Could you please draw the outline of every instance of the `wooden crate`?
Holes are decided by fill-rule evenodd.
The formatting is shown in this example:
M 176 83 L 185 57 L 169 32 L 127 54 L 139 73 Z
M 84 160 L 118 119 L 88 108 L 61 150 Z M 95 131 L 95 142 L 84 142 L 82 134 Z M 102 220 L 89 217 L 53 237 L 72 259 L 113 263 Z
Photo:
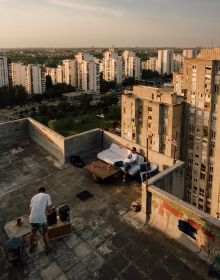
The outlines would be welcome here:
M 72 233 L 72 229 L 71 218 L 69 221 L 63 222 L 59 220 L 59 217 L 57 217 L 57 223 L 51 226 L 48 226 L 48 235 L 50 240 L 51 240 L 68 235 Z

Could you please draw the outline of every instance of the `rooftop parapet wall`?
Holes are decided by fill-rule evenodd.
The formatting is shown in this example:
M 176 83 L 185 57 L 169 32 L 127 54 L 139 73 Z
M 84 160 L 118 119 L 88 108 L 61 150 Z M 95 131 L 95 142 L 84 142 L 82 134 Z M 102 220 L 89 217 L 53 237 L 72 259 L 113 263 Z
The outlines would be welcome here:
M 64 143 L 65 137 L 59 134 L 45 126 L 38 122 L 30 118 L 28 118 L 29 135 L 31 139 L 41 147 L 48 152 L 56 159 L 57 159 L 60 164 L 62 164 L 65 162 L 65 158 Z
M 149 215 L 148 224 L 166 234 L 171 238 L 179 242 L 195 253 L 204 260 L 211 262 L 220 254 L 220 221 L 190 205 L 154 186 L 149 186 L 147 195 L 148 205 L 147 207 Z
M 185 167 L 184 169 L 185 163 L 181 161 L 177 161 L 174 166 L 168 168 L 164 171 L 149 179 L 148 181 L 149 185 L 153 185 L 182 200 L 183 200 L 184 196 L 184 187 L 185 183 L 184 181 Z
M 8 122 L 0 123 L 0 145 L 11 144 L 16 144 L 16 142 L 23 138 L 25 138 L 29 137 L 28 132 L 28 120 L 26 119 L 19 119 L 21 120 L 10 121 Z
M 71 156 L 74 155 L 86 156 L 87 154 L 91 154 L 91 152 L 96 152 L 100 151 L 101 145 L 101 130 L 99 129 L 95 129 L 75 135 L 74 136 L 66 137 L 64 142 L 65 148 L 65 161 L 69 161 Z
M 197 57 L 197 58 L 201 59 L 216 60 L 220 60 L 220 48 L 210 48 L 208 49 L 201 49 L 201 51 Z

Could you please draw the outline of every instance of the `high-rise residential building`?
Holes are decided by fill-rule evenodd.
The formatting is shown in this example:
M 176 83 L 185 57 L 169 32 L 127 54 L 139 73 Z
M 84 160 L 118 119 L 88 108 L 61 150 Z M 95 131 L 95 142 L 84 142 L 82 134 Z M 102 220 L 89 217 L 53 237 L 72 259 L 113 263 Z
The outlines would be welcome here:
M 103 79 L 107 81 L 114 81 L 118 84 L 120 84 L 122 83 L 124 79 L 123 72 L 123 64 L 122 57 L 117 54 L 114 50 L 115 49 L 110 49 L 110 50 L 104 53 L 103 62 L 102 61 L 103 73 Z
M 63 77 L 64 83 L 69 84 L 71 84 L 71 60 L 63 60 Z
M 39 65 L 32 65 L 32 84 L 33 94 L 41 94 L 45 93 L 46 89 L 45 84 L 46 80 L 45 79 L 45 74 L 41 66 Z
M 11 74 L 12 76 L 11 69 L 11 60 L 6 57 L 2 56 L 0 56 L 0 87 L 5 86 L 9 86 L 9 88 L 12 84 L 12 79 Z
M 183 50 L 183 55 L 184 57 L 189 59 L 194 58 L 196 58 L 197 54 L 197 50 L 195 49 L 187 49 Z
M 26 66 L 26 83 L 25 87 L 26 91 L 28 94 L 32 94 L 33 93 L 32 82 L 32 68 L 30 64 Z
M 156 70 L 157 72 L 157 58 L 153 57 L 151 58 L 150 59 L 145 61 L 146 62 L 142 62 L 142 70 L 150 70 L 155 72 Z
M 45 70 L 45 74 L 51 77 L 51 80 L 53 85 L 57 83 L 57 69 L 55 68 L 50 67 L 46 67 Z
M 80 88 L 85 91 L 101 92 L 100 91 L 100 77 L 99 64 L 94 61 L 91 61 L 85 60 L 81 62 L 80 66 L 81 84 Z
M 28 64 L 30 65 L 26 66 L 26 91 L 30 94 L 41 94 L 45 93 L 46 89 L 46 84 L 45 73 L 43 70 L 42 66 L 38 65 L 34 65 Z
M 135 79 L 136 80 L 141 80 L 141 63 L 140 58 L 136 56 L 134 52 L 126 50 L 125 50 L 122 55 L 123 59 L 124 67 L 124 75 L 125 79 L 131 77 Z
M 62 83 L 71 84 L 72 84 L 72 77 L 74 72 L 73 71 L 73 60 L 63 60 L 61 65 L 58 65 L 57 68 L 53 68 L 47 67 L 45 68 L 46 74 L 47 75 L 51 76 L 52 84 Z
M 220 49 L 204 49 L 195 59 L 186 59 L 184 63 L 183 72 L 183 88 L 187 93 L 185 119 L 186 118 L 184 136 L 185 134 L 185 144 L 186 150 L 184 159 L 186 162 L 186 179 L 185 198 L 187 202 L 208 213 L 217 218 L 220 218 L 220 159 L 220 97 Z
M 24 64 L 20 63 L 13 63 L 11 64 L 12 70 L 12 84 L 13 86 L 18 85 L 23 85 L 21 86 L 26 87 L 26 66 Z
M 77 84 L 78 79 L 79 67 L 79 62 L 78 64 L 77 59 L 74 59 L 70 61 L 70 62 L 71 78 L 70 83 L 73 87 L 77 87 L 78 83 Z
M 174 58 L 173 71 L 178 72 L 180 72 L 182 70 L 183 66 L 184 56 L 181 54 L 174 54 Z
M 56 82 L 59 83 L 64 83 L 64 69 L 63 65 L 58 65 L 57 69 L 56 70 Z
M 179 97 L 169 88 L 161 88 L 142 86 L 134 86 L 132 91 L 127 89 L 122 96 L 122 117 L 121 121 L 122 131 L 122 137 L 132 142 L 137 143 L 145 147 L 146 147 L 147 136 L 149 139 L 149 149 L 162 154 L 175 158 L 179 158 L 180 152 L 181 130 L 183 98 Z
M 182 97 L 186 96 L 186 89 L 184 89 L 184 77 L 182 72 L 173 72 L 173 80 L 174 92 L 179 96 L 184 96 Z
M 46 68 L 46 74 L 51 76 L 52 82 L 54 84 L 59 83 L 63 83 L 70 84 L 74 87 L 87 91 L 100 92 L 100 76 L 99 61 L 91 55 L 87 53 L 78 53 L 73 60 L 63 60 L 62 65 L 60 65 L 56 68 Z
M 100 76 L 99 61 L 96 59 L 91 55 L 87 53 L 79 53 L 75 56 L 75 60 L 71 62 L 72 80 L 72 85 L 76 87 L 85 91 L 90 91 L 99 93 L 100 91 Z
M 173 72 L 174 54 L 173 50 L 172 49 L 168 49 L 166 50 L 158 50 L 158 56 L 157 67 L 157 71 L 162 75 L 166 74 L 168 75 L 172 73 Z

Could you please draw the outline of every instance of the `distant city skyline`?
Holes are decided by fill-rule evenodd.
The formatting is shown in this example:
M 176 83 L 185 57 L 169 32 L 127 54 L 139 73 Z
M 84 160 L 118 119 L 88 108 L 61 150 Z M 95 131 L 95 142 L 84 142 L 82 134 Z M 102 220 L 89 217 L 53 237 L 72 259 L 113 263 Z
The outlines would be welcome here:
M 117 47 L 164 47 L 168 46 L 179 47 L 194 47 L 198 46 L 205 47 L 220 46 L 219 28 L 220 24 L 220 19 L 219 14 L 220 4 L 220 0 L 184 0 L 186 1 L 177 0 L 75 0 L 0 0 L 0 8 L 1 12 L 0 23 L 3 28 L 1 35 L 0 48 L 49 47 L 69 48 L 73 47 L 109 47 L 113 45 Z

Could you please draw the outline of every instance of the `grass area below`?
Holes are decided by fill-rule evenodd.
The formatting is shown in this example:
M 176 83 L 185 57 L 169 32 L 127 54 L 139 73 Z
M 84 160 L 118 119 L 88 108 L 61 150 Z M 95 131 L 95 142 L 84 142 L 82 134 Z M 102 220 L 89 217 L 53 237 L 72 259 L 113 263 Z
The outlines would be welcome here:
M 75 135 L 82 132 L 97 128 L 100 128 L 101 124 L 100 125 L 100 120 L 97 116 L 98 113 L 95 111 L 91 112 L 90 112 L 82 114 L 77 114 L 76 116 L 72 116 L 70 112 L 66 112 L 65 115 L 60 118 L 50 119 L 49 120 L 47 116 L 35 116 L 34 118 L 38 121 L 42 123 L 55 131 L 60 134 L 66 137 L 68 136 Z M 104 118 L 103 126 L 105 130 L 108 130 L 117 126 L 119 121 L 115 121 L 107 118 L 105 120 Z

